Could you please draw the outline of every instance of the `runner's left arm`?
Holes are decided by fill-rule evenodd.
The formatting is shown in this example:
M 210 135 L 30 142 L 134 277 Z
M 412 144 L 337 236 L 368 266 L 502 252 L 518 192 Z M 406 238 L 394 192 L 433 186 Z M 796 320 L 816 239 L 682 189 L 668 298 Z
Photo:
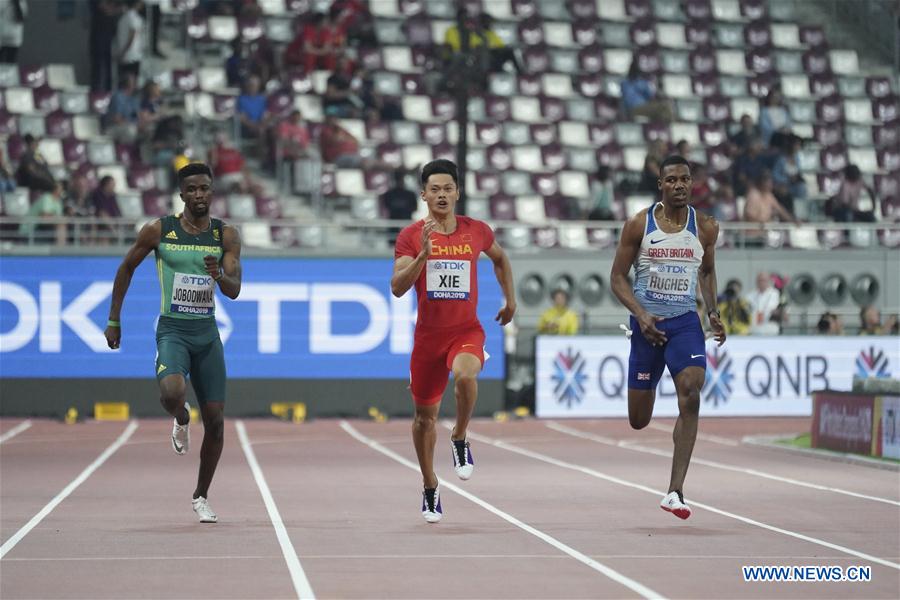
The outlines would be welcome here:
M 492 261 L 494 265 L 494 271 L 498 282 L 504 294 L 505 304 L 500 310 L 495 318 L 501 325 L 505 325 L 511 321 L 517 308 L 511 264 L 506 254 L 496 241 L 484 252 Z
M 242 270 L 240 261 L 241 241 L 238 230 L 234 227 L 225 225 L 223 229 L 223 253 L 221 262 L 211 255 L 204 258 L 207 271 L 217 282 L 222 293 L 232 299 L 236 299 L 240 293 L 242 280 Z
M 720 346 L 725 342 L 726 334 L 716 307 L 717 287 L 717 279 L 715 269 L 715 248 L 719 233 L 719 226 L 716 220 L 710 216 L 700 220 L 701 242 L 705 249 L 699 271 L 699 287 L 708 313 L 710 326 L 713 331 L 713 336 Z

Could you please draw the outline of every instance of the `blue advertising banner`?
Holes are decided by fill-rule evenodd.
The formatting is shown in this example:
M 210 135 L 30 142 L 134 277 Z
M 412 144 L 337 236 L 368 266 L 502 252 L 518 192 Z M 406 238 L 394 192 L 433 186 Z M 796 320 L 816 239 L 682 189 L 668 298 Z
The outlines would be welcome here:
M 233 378 L 364 379 L 408 379 L 416 313 L 415 290 L 398 299 L 392 296 L 389 285 L 393 263 L 392 259 L 351 259 L 243 258 L 243 288 L 237 301 L 217 295 L 217 319 L 225 350 L 228 375 Z M 152 255 L 135 272 L 122 311 L 122 343 L 119 351 L 108 350 L 104 336 L 113 282 L 120 257 L 3 257 L 0 261 L 0 378 L 141 378 L 154 376 L 155 325 L 160 305 L 160 292 Z M 502 380 L 504 372 L 502 328 L 493 320 L 503 301 L 490 261 L 479 261 L 479 317 L 486 331 L 488 359 L 482 377 Z

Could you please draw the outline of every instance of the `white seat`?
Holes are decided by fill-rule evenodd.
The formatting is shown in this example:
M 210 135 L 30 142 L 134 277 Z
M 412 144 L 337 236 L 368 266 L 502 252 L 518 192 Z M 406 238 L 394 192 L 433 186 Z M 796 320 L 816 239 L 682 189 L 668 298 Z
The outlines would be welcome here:
M 140 194 L 129 192 L 117 192 L 116 197 L 117 203 L 122 217 L 129 219 L 139 219 L 144 217 L 142 200 Z
M 544 224 L 547 220 L 543 198 L 540 196 L 520 196 L 515 199 L 516 214 L 519 221 L 535 224 Z
M 812 123 L 817 121 L 816 112 L 816 106 L 814 102 L 810 101 L 802 101 L 794 100 L 787 103 L 789 112 L 795 125 L 798 123 Z
M 685 99 L 683 100 L 676 100 L 677 116 L 679 120 L 689 122 L 698 122 L 703 120 L 703 111 L 702 104 L 699 100 Z
M 379 0 L 381 1 L 371 3 L 370 8 L 372 15 L 376 17 L 395 18 L 402 16 L 399 11 L 397 0 Z
M 517 93 L 518 89 L 517 79 L 515 75 L 511 73 L 499 72 L 501 73 L 493 73 L 489 76 L 488 87 L 488 93 L 499 96 L 513 96 Z
M 742 115 L 746 114 L 750 115 L 754 122 L 758 122 L 759 112 L 759 102 L 756 98 L 748 97 L 738 97 L 734 98 L 731 98 L 731 115 Z
M 20 114 L 31 114 L 35 112 L 33 93 L 30 88 L 16 87 L 5 89 L 5 100 L 6 110 L 11 113 Z
M 20 115 L 17 120 L 17 127 L 19 135 L 31 134 L 36 138 L 43 137 L 46 133 L 45 121 L 44 118 L 37 114 L 32 115 Z
M 597 168 L 596 152 L 591 148 L 567 148 L 566 153 L 568 166 L 573 169 L 586 172 L 594 172 Z
M 293 23 L 291 18 L 274 16 L 265 18 L 265 23 L 266 37 L 269 41 L 287 45 L 292 41 L 294 36 L 293 27 Z
M 660 46 L 667 48 L 674 48 L 683 49 L 688 47 L 685 36 L 684 25 L 680 23 L 675 23 L 665 22 L 665 23 L 656 23 L 657 40 Z
M 844 49 L 840 50 L 830 50 L 829 57 L 832 71 L 836 74 L 841 75 L 859 75 L 859 65 L 858 56 L 856 50 Z
M 487 198 L 483 197 L 479 197 L 467 196 L 466 201 L 466 215 L 472 218 L 480 220 L 486 220 L 490 219 L 489 202 Z
M 504 194 L 515 197 L 528 195 L 533 193 L 529 174 L 523 171 L 507 170 L 501 174 L 501 188 Z
M 413 64 L 411 49 L 406 46 L 387 46 L 383 48 L 383 54 L 384 64 L 389 66 L 392 71 L 407 72 L 414 72 L 419 70 Z
M 665 74 L 662 78 L 662 89 L 666 96 L 672 98 L 690 98 L 694 96 L 690 77 L 686 75 Z
M 864 173 L 871 173 L 879 171 L 877 160 L 876 152 L 873 147 L 852 147 L 848 149 L 848 157 L 849 163 L 854 164 Z
M 236 18 L 229 16 L 212 16 L 208 18 L 208 29 L 210 39 L 223 42 L 230 42 L 238 36 L 238 28 Z
M 502 131 L 502 136 L 503 142 L 511 146 L 518 146 L 532 143 L 530 131 L 528 124 L 514 121 L 508 121 L 503 124 Z
M 117 162 L 117 158 L 114 144 L 111 140 L 103 138 L 95 139 L 88 140 L 87 149 L 88 160 L 95 165 L 111 165 Z
M 802 74 L 786 75 L 781 77 L 781 85 L 783 94 L 787 98 L 807 99 L 811 96 L 808 77 Z
M 88 92 L 84 89 L 70 89 L 60 93 L 60 108 L 66 113 L 73 115 L 87 113 L 90 111 Z
M 284 0 L 256 0 L 256 2 L 263 14 L 279 16 L 287 14 Z
M 109 165 L 99 166 L 97 169 L 98 180 L 106 176 L 112 177 L 115 182 L 116 193 L 119 194 L 126 192 L 129 188 L 125 168 L 117 163 L 113 165 Z
M 629 49 L 608 48 L 603 51 L 604 57 L 604 64 L 607 72 L 616 75 L 626 75 L 629 69 L 632 59 L 632 51 Z
M 224 68 L 218 67 L 200 67 L 197 72 L 200 89 L 210 91 L 215 91 L 222 90 L 228 87 L 226 74 Z
M 352 198 L 351 203 L 351 215 L 355 218 L 361 220 L 377 220 L 380 216 L 379 204 L 377 197 L 371 196 L 360 196 Z
M 50 87 L 59 90 L 63 90 L 77 87 L 76 79 L 73 64 L 51 64 L 47 66 L 47 82 Z
M 514 168 L 521 171 L 534 172 L 539 172 L 543 170 L 543 165 L 540 147 L 532 145 L 512 147 L 512 156 Z
M 624 165 L 626 170 L 636 172 L 642 172 L 647 153 L 647 149 L 646 146 L 628 146 L 623 149 Z
M 247 222 L 240 225 L 241 241 L 249 247 L 268 248 L 273 246 L 273 242 L 270 228 L 267 222 Z
M 539 99 L 534 97 L 528 97 L 519 96 L 511 98 L 511 115 L 513 120 L 528 123 L 539 123 L 544 121 L 541 112 Z
M 431 21 L 431 25 L 432 39 L 437 43 L 442 43 L 449 28 L 454 25 L 454 21 L 436 19 Z M 499 18 L 496 14 L 495 17 Z
M 310 80 L 313 92 L 322 96 L 326 91 L 327 87 L 327 81 L 331 74 L 331 72 L 326 70 L 314 70 L 309 75 Z
M 93 115 L 76 115 L 73 119 L 73 131 L 74 137 L 83 140 L 89 140 L 100 136 L 100 128 L 99 119 Z
M 364 175 L 362 171 L 358 169 L 338 169 L 335 173 L 335 189 L 338 195 L 350 197 L 366 195 L 367 191 L 365 185 Z
M 649 195 L 637 195 L 633 196 L 628 196 L 625 200 L 626 217 L 629 218 L 634 216 L 639 213 L 643 209 L 648 208 L 654 200 L 654 197 Z
M 712 0 L 712 9 L 713 19 L 716 21 L 741 21 L 742 17 L 740 11 L 740 5 L 738 0 Z
M 420 142 L 419 129 L 419 124 L 409 121 L 395 121 L 390 123 L 390 128 L 392 141 L 400 146 L 411 144 L 416 144 Z
M 18 86 L 20 82 L 18 65 L 14 63 L 0 63 L 0 89 L 14 87 Z
M 772 42 L 774 46 L 778 48 L 797 49 L 802 47 L 800 43 L 799 33 L 799 29 L 797 25 L 792 23 L 772 23 L 770 27 Z
M 673 140 L 685 140 L 691 145 L 696 145 L 700 144 L 700 136 L 698 128 L 695 123 L 689 123 L 675 122 L 670 125 L 671 136 Z
M 50 166 L 63 165 L 65 164 L 63 153 L 61 140 L 52 138 L 43 138 L 39 144 L 39 151 Z
M 559 139 L 563 141 L 567 146 L 580 146 L 585 147 L 591 145 L 589 132 L 587 124 L 583 122 L 567 121 L 563 121 L 559 123 Z
M 844 128 L 844 134 L 846 142 L 849 146 L 870 146 L 874 145 L 871 126 L 854 124 L 847 124 Z M 860 167 L 865 172 L 869 171 L 867 169 Z M 851 157 L 851 162 L 856 163 Z
M 559 225 L 558 232 L 559 243 L 561 247 L 569 249 L 584 249 L 589 247 L 587 232 L 584 227 L 572 225 Z
M 674 50 L 672 51 L 663 52 L 661 57 L 663 70 L 670 73 L 686 73 L 690 72 L 690 57 L 689 53 L 685 51 Z
M 514 226 L 503 229 L 503 246 L 507 248 L 519 250 L 527 248 L 532 246 L 532 242 L 529 228 L 522 226 Z
M 577 47 L 572 37 L 572 30 L 571 23 L 567 22 L 545 22 L 543 27 L 544 31 L 544 37 L 545 43 L 549 46 L 563 48 L 570 48 Z
M 716 50 L 716 60 L 718 67 L 720 73 L 732 75 L 739 75 L 743 76 L 747 75 L 747 71 L 744 52 L 741 50 Z
M 590 194 L 590 186 L 587 173 L 582 171 L 561 171 L 558 178 L 560 191 L 562 195 L 575 198 L 587 198 Z
M 313 94 L 302 94 L 294 96 L 294 107 L 300 110 L 305 120 L 312 122 L 318 122 L 323 120 L 324 116 L 320 97 Z
M 30 208 L 30 203 L 29 190 L 23 187 L 19 187 L 11 191 L 4 192 L 3 197 L 3 210 L 6 215 L 13 217 L 20 217 L 28 215 Z
M 645 141 L 642 126 L 636 123 L 620 122 L 615 125 L 616 133 L 616 139 L 619 144 L 623 146 L 635 146 L 643 144 Z
M 851 246 L 861 248 L 866 248 L 870 247 L 874 244 L 875 238 L 874 232 L 869 229 L 862 229 L 854 228 L 849 230 L 849 242 Z
M 188 117 L 198 117 L 202 119 L 212 119 L 216 118 L 216 114 L 212 94 L 205 92 L 194 92 L 185 95 L 185 110 Z
M 363 142 L 367 140 L 366 130 L 364 121 L 360 119 L 339 119 L 338 121 L 339 125 L 343 128 L 359 141 Z
M 426 145 L 411 144 L 413 145 L 407 145 L 402 148 L 403 163 L 405 168 L 410 169 L 415 169 L 433 160 L 432 148 Z
M 789 231 L 789 241 L 791 246 L 795 248 L 806 249 L 820 249 L 816 227 L 799 226 L 794 228 Z
M 405 118 L 412 121 L 425 122 L 433 121 L 431 102 L 429 97 L 421 95 L 405 95 L 402 99 L 402 107 Z
M 227 198 L 228 213 L 231 218 L 242 220 L 256 219 L 257 213 L 255 200 L 253 196 L 246 194 L 230 194 Z
M 575 96 L 572 86 L 572 80 L 570 75 L 566 74 L 552 73 L 542 75 L 543 88 L 547 96 L 565 98 L 570 98 Z
M 848 99 L 844 100 L 844 115 L 847 122 L 854 123 L 870 123 L 874 120 L 873 115 L 871 101 L 866 98 L 864 99 Z
M 625 7 L 624 0 L 596 0 L 597 9 L 597 13 L 600 18 L 604 20 L 615 21 L 626 21 L 628 18 Z

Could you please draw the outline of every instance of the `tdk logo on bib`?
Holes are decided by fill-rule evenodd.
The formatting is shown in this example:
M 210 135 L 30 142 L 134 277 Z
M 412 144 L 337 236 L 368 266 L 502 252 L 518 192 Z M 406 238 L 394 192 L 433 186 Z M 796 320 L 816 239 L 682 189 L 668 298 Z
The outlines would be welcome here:
M 469 299 L 471 276 L 471 262 L 464 260 L 428 260 L 426 267 L 426 289 L 428 298 L 434 300 L 465 300 Z

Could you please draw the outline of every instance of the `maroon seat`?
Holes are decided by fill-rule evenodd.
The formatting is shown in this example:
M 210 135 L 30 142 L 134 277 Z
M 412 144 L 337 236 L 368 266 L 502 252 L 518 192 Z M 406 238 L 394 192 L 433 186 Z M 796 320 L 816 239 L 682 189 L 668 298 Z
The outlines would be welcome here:
M 400 11 L 403 15 L 412 16 L 424 14 L 425 10 L 425 4 L 426 0 L 400 0 L 398 1 Z
M 616 141 L 616 134 L 614 126 L 610 123 L 597 122 L 593 122 L 588 124 L 590 143 L 594 146 L 598 147 L 607 145 Z
M 254 42 L 261 39 L 265 36 L 265 23 L 256 17 L 240 17 L 238 21 L 239 37 L 245 42 Z
M 294 110 L 294 104 L 291 94 L 281 91 L 270 94 L 266 99 L 266 114 L 277 119 L 284 118 Z
M 720 93 L 719 86 L 719 81 L 717 76 L 709 74 L 704 74 L 702 75 L 693 75 L 691 78 L 692 90 L 695 95 L 700 98 L 705 98 L 715 96 Z
M 62 111 L 59 110 L 49 113 L 45 118 L 45 127 L 46 135 L 57 138 L 66 138 L 73 135 L 73 122 L 71 117 Z
M 572 37 L 576 44 L 581 47 L 593 45 L 599 42 L 599 20 L 595 17 L 575 18 L 572 27 Z
M 209 212 L 212 217 L 223 219 L 228 217 L 227 199 L 225 196 L 217 195 L 210 200 Z
M 891 172 L 900 171 L 900 147 L 889 147 L 885 148 L 877 149 L 877 159 L 879 167 L 883 170 Z
M 574 20 L 585 19 L 585 20 L 597 17 L 597 11 L 596 2 L 593 0 L 567 0 L 566 3 L 568 9 Z
M 873 176 L 874 180 L 874 188 L 878 196 L 883 198 L 888 197 L 894 197 L 900 199 L 900 171 L 887 174 L 876 174 Z
M 172 85 L 174 89 L 184 92 L 191 92 L 199 89 L 199 81 L 195 71 L 188 69 L 173 69 L 171 74 L 172 80 Z
M 490 146 L 499 142 L 502 137 L 502 126 L 497 122 L 479 122 L 475 124 L 476 139 L 482 144 Z
M 323 169 L 321 176 L 321 191 L 324 196 L 329 197 L 333 197 L 337 195 L 336 189 L 335 172 L 332 170 Z
M 778 81 L 777 76 L 773 73 L 767 74 L 759 74 L 752 77 L 747 80 L 748 88 L 750 95 L 763 100 L 770 92 L 774 88 L 778 86 Z
M 526 19 L 536 15 L 538 12 L 536 0 L 511 0 L 510 6 L 513 14 L 517 19 Z
M 615 238 L 611 230 L 603 228 L 587 228 L 588 243 L 591 247 L 599 249 L 611 247 L 615 242 Z
M 431 21 L 427 15 L 420 15 L 410 16 L 404 23 L 402 29 L 406 37 L 406 43 L 409 45 L 430 45 L 435 42 L 432 38 Z
M 140 161 L 135 151 L 133 146 L 117 143 L 115 146 L 115 151 L 116 161 L 120 163 L 128 169 L 136 168 Z
M 495 194 L 490 197 L 489 202 L 489 209 L 492 219 L 501 220 L 516 220 L 515 200 L 509 196 L 501 194 Z
M 384 60 L 380 48 L 368 46 L 360 46 L 357 52 L 359 65 L 368 70 L 382 70 L 384 67 Z
M 752 20 L 757 20 L 767 18 L 768 14 L 766 0 L 740 0 L 740 9 L 742 17 Z
M 154 171 L 151 167 L 140 165 L 134 165 L 128 168 L 127 177 L 130 188 L 145 191 L 153 190 L 157 188 L 157 184 Z
M 392 179 L 390 173 L 380 170 L 368 170 L 364 172 L 364 182 L 366 190 L 378 195 L 385 193 L 391 187 Z
M 711 45 L 713 41 L 713 34 L 711 25 L 706 21 L 696 21 L 685 24 L 685 38 L 687 43 L 696 47 L 707 47 Z
M 383 143 L 391 140 L 390 125 L 384 122 L 373 123 L 368 122 L 366 124 L 366 135 L 368 139 L 375 143 Z
M 553 193 L 545 195 L 544 203 L 546 216 L 550 219 L 563 220 L 572 219 L 577 211 L 573 210 L 573 200 L 570 198 Z
M 545 145 L 557 142 L 558 134 L 556 126 L 553 124 L 531 124 L 529 127 L 531 138 L 535 144 L 541 145 Z
M 771 30 L 768 22 L 764 21 L 754 21 L 744 26 L 744 39 L 748 46 L 753 47 L 771 47 L 772 43 Z
M 45 66 L 35 65 L 21 65 L 19 69 L 20 85 L 24 87 L 37 88 L 47 85 L 47 74 Z
M 826 72 L 809 77 L 809 82 L 810 92 L 817 97 L 822 97 L 835 95 L 839 92 L 837 80 L 832 73 Z
M 171 209 L 171 200 L 170 195 L 157 189 L 147 189 L 142 194 L 142 202 L 144 214 L 149 217 L 162 217 L 167 215 Z
M 603 80 L 601 76 L 597 74 L 576 75 L 574 81 L 576 90 L 580 95 L 591 98 L 597 96 L 603 92 L 604 86 Z
M 639 70 L 645 75 L 658 76 L 662 71 L 662 65 L 657 46 L 646 46 L 635 49 L 634 58 L 637 61 Z
M 727 140 L 727 136 L 725 128 L 722 124 L 708 123 L 700 123 L 698 126 L 698 133 L 702 144 L 709 146 L 717 146 L 723 143 Z
M 703 21 L 712 19 L 712 9 L 710 0 L 684 0 L 682 4 L 683 11 L 689 20 L 696 20 Z
M 551 60 L 550 55 L 546 47 L 542 46 L 533 46 L 525 48 L 522 52 L 523 66 L 530 73 L 543 73 L 551 70 Z
M 591 73 L 598 73 L 602 72 L 604 67 L 603 54 L 603 48 L 598 44 L 594 44 L 580 49 L 578 55 L 579 66 L 582 72 Z
M 822 194 L 828 197 L 833 196 L 837 194 L 841 186 L 843 178 L 841 173 L 835 172 L 817 172 L 817 184 Z
M 873 139 L 876 146 L 880 148 L 887 146 L 891 146 L 900 145 L 900 119 L 894 121 L 873 125 Z
M 837 144 L 820 149 L 820 163 L 826 171 L 837 172 L 842 171 L 848 164 L 847 148 L 842 144 Z
M 633 19 L 645 19 L 653 16 L 653 8 L 651 0 L 625 0 L 625 4 L 626 14 Z
M 543 22 L 538 16 L 534 15 L 518 22 L 518 39 L 520 43 L 529 46 L 536 46 L 543 45 L 545 41 Z
M 711 146 L 707 147 L 707 163 L 708 167 L 712 173 L 723 173 L 732 167 L 732 161 L 729 143 L 724 143 L 717 146 Z
M 607 121 L 616 121 L 619 117 L 619 99 L 614 97 L 603 94 L 596 97 L 594 103 L 597 119 L 604 122 Z
M 57 111 L 60 107 L 59 95 L 57 91 L 45 85 L 33 89 L 33 103 L 36 110 L 42 112 Z
M 21 157 L 25 150 L 25 143 L 21 136 L 14 134 L 7 139 L 7 156 L 11 165 L 19 162 Z
M 441 97 L 435 96 L 431 98 L 432 109 L 432 113 L 436 118 L 447 121 L 455 118 L 456 106 L 454 98 L 439 96 Z
M 692 73 L 700 75 L 713 74 L 717 72 L 717 64 L 715 55 L 710 47 L 699 47 L 691 51 L 689 57 L 690 66 Z
M 497 122 L 504 122 L 511 119 L 511 107 L 509 98 L 500 96 L 487 95 L 484 100 L 485 104 L 485 111 L 488 117 Z
M 189 38 L 196 41 L 200 41 L 208 39 L 209 35 L 208 19 L 203 15 L 194 13 L 191 17 L 191 19 L 187 26 L 187 34 Z
M 816 142 L 823 146 L 830 146 L 841 142 L 844 138 L 843 128 L 839 124 L 833 123 L 817 123 L 813 125 L 814 136 L 813 137 Z
M 890 81 L 887 77 L 878 76 L 876 77 L 868 77 L 866 80 L 866 93 L 871 98 L 880 98 L 891 95 L 892 91 Z
M 402 153 L 402 148 L 398 145 L 391 142 L 387 142 L 378 145 L 376 149 L 376 153 L 380 160 L 395 166 L 396 167 L 402 166 L 403 162 Z
M 807 75 L 817 75 L 831 72 L 829 56 L 823 49 L 814 48 L 804 52 L 802 56 L 803 68 Z
M 417 45 L 411 47 L 412 64 L 425 72 L 430 71 L 438 67 L 438 57 L 435 51 L 435 45 Z
M 900 99 L 895 95 L 890 95 L 872 100 L 872 108 L 874 117 L 880 121 L 889 122 L 900 118 Z
M 730 103 L 727 98 L 720 96 L 711 96 L 703 99 L 703 111 L 707 120 L 714 122 L 726 122 L 731 121 Z
M 405 94 L 419 95 L 424 93 L 424 86 L 421 75 L 417 74 L 402 74 L 402 89 Z
M 236 112 L 237 104 L 237 100 L 235 96 L 219 94 L 213 94 L 213 104 L 216 114 L 221 118 L 232 118 Z
M 624 168 L 624 154 L 622 148 L 616 143 L 610 143 L 597 149 L 596 152 L 597 163 L 608 167 L 613 170 L 620 170 Z
M 540 248 L 547 249 L 553 248 L 559 246 L 559 235 L 556 227 L 544 226 L 546 227 L 537 227 L 532 229 L 532 239 L 535 245 Z
M 801 44 L 814 48 L 819 48 L 827 46 L 827 39 L 823 27 L 818 25 L 801 25 L 799 29 L 799 36 Z
M 281 247 L 291 247 L 298 246 L 299 244 L 296 231 L 294 227 L 278 226 L 271 226 L 271 236 L 273 243 Z
M 671 131 L 668 124 L 664 123 L 643 123 L 643 129 L 644 139 L 649 142 L 660 140 L 668 143 L 672 143 Z
M 287 71 L 283 76 L 283 80 L 287 87 L 291 89 L 294 94 L 307 94 L 313 92 L 313 85 L 309 76 L 304 70 L 295 68 Z
M 556 171 L 564 169 L 567 163 L 566 153 L 561 145 L 556 143 L 541 146 L 541 152 L 542 162 L 545 167 L 550 170 Z
M 632 24 L 629 28 L 629 33 L 632 44 L 637 47 L 655 46 L 657 40 L 655 23 L 649 19 L 640 19 Z
M 549 196 L 557 193 L 559 188 L 557 177 L 554 173 L 539 173 L 531 175 L 531 185 L 533 190 L 537 193 L 543 196 Z
M 560 98 L 545 96 L 539 97 L 541 114 L 544 118 L 549 121 L 555 122 L 566 119 L 567 114 L 565 102 Z
M 537 74 L 531 74 L 529 75 L 521 75 L 518 79 L 518 90 L 520 95 L 531 96 L 537 96 L 543 93 L 543 82 L 541 76 Z
M 420 133 L 420 138 L 425 144 L 435 145 L 443 143 L 447 141 L 447 128 L 445 124 L 439 123 L 423 123 L 419 125 Z
M 503 171 L 511 168 L 512 164 L 512 155 L 509 146 L 503 143 L 497 143 L 487 148 L 486 155 L 488 164 L 493 168 L 499 171 Z
M 755 48 L 745 53 L 745 64 L 749 71 L 758 74 L 770 75 L 775 73 L 775 67 L 774 56 L 769 48 Z
M 87 144 L 84 140 L 79 140 L 73 137 L 68 137 L 62 140 L 62 148 L 64 161 L 70 169 L 76 168 L 81 165 L 87 162 Z
M 483 195 L 492 196 L 499 193 L 500 189 L 500 176 L 497 172 L 485 171 L 480 171 L 475 173 L 475 186 L 477 191 Z
M 839 96 L 836 95 L 822 98 L 816 102 L 816 112 L 818 120 L 825 123 L 835 123 L 842 122 L 844 117 L 842 100 Z

